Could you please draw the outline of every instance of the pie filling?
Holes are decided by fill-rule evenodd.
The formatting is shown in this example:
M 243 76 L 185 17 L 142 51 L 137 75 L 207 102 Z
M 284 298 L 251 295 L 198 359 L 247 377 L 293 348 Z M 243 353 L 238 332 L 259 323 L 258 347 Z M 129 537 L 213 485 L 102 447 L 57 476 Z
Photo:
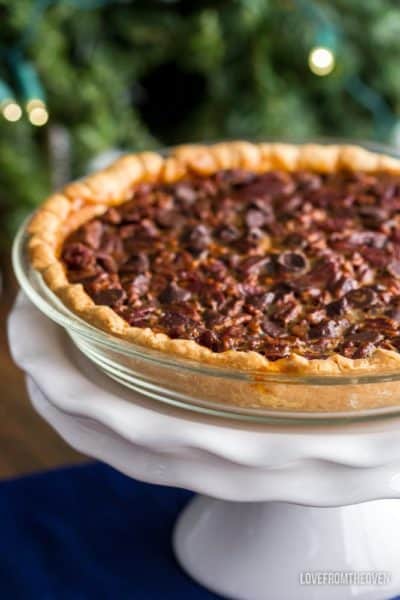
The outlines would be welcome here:
M 335 353 L 351 358 L 363 358 L 371 355 L 377 347 L 400 351 L 400 176 L 346 172 L 324 175 L 308 172 L 291 173 L 276 171 L 260 174 L 230 169 L 208 177 L 197 177 L 174 184 L 141 185 L 133 190 L 131 199 L 83 225 L 64 241 L 62 257 L 70 283 L 81 283 L 96 304 L 109 306 L 132 326 L 164 333 L 170 337 L 192 340 L 216 352 L 231 350 L 255 351 L 274 361 L 295 352 L 310 359 L 325 358 Z

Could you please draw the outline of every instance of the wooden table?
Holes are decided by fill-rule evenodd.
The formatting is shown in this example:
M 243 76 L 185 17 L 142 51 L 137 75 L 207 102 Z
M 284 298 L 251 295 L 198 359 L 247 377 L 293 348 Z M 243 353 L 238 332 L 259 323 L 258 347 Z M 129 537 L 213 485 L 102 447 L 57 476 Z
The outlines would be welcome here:
M 23 374 L 14 364 L 9 353 L 6 330 L 7 324 L 7 318 L 16 290 L 16 286 L 9 265 L 9 259 L 2 260 L 3 268 L 3 291 L 0 297 L 0 379 L 1 383 L 0 398 L 0 478 L 7 478 L 68 464 L 81 462 L 86 459 L 71 448 L 36 414 L 30 404 L 25 388 Z

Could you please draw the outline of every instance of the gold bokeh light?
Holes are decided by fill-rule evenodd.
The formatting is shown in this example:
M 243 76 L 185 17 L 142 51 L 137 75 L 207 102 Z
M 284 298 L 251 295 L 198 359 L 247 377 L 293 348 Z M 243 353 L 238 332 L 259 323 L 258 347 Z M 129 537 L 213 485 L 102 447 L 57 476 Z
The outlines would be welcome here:
M 28 115 L 29 120 L 33 126 L 42 126 L 46 124 L 48 120 L 49 116 L 48 112 L 44 105 L 36 105 L 29 110 Z
M 18 121 L 22 115 L 22 110 L 19 104 L 13 100 L 9 100 L 2 104 L 1 108 L 1 112 L 3 116 L 7 121 L 14 122 Z
M 333 52 L 328 48 L 319 46 L 311 49 L 308 59 L 309 69 L 315 74 L 319 76 L 325 76 L 331 73 L 335 66 L 335 57 Z
M 29 114 L 33 109 L 40 107 L 41 108 L 46 108 L 44 101 L 38 98 L 31 98 L 26 104 L 26 109 Z

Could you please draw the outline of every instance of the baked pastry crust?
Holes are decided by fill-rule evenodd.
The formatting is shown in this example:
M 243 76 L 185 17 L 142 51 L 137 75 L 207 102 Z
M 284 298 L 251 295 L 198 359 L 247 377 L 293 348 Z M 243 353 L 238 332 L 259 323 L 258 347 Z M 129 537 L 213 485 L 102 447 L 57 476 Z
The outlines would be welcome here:
M 287 171 L 308 170 L 318 173 L 333 173 L 342 170 L 370 173 L 381 172 L 400 175 L 400 161 L 385 155 L 375 154 L 357 146 L 345 145 L 295 145 L 268 143 L 255 144 L 243 141 L 209 145 L 186 145 L 177 147 L 166 157 L 150 152 L 123 156 L 106 169 L 68 185 L 60 192 L 47 199 L 32 218 L 28 227 L 29 239 L 28 246 L 31 262 L 34 268 L 41 272 L 47 285 L 74 312 L 90 324 L 127 341 L 170 354 L 203 363 L 237 370 L 306 375 L 351 375 L 359 373 L 377 373 L 397 370 L 400 365 L 400 353 L 378 347 L 369 358 L 353 359 L 336 354 L 323 359 L 309 359 L 294 353 L 287 357 L 272 361 L 257 352 L 232 350 L 215 352 L 190 340 L 169 338 L 165 333 L 157 333 L 148 328 L 132 327 L 108 306 L 97 306 L 81 284 L 73 284 L 68 281 L 60 255 L 61 246 L 68 235 L 93 217 L 103 214 L 108 208 L 125 202 L 131 187 L 142 182 L 159 183 L 174 183 L 192 175 L 210 175 L 224 169 L 245 169 L 259 173 L 277 169 Z

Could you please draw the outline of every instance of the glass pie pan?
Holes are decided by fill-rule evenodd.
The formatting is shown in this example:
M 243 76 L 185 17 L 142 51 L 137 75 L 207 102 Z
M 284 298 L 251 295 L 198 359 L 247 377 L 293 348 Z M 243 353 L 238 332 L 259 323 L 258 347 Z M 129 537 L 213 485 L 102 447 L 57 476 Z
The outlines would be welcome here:
M 190 410 L 218 416 L 259 422 L 312 423 L 330 423 L 377 418 L 400 414 L 400 371 L 379 373 L 366 373 L 346 375 L 308 375 L 269 373 L 264 371 L 242 371 L 214 366 L 167 354 L 126 341 L 94 327 L 69 310 L 48 287 L 38 272 L 31 267 L 27 254 L 26 221 L 15 236 L 12 254 L 14 270 L 20 286 L 32 303 L 45 315 L 64 329 L 76 347 L 104 373 L 121 384 L 143 395 L 159 401 Z M 362 144 L 377 151 L 395 155 L 394 149 L 373 145 Z M 306 408 L 311 404 L 313 409 Z

